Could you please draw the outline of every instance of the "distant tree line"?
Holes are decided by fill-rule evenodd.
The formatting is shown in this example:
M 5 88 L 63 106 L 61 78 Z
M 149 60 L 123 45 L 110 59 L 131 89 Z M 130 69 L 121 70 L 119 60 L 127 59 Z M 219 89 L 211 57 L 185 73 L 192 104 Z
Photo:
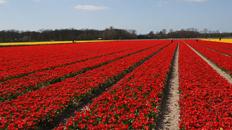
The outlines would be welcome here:
M 137 38 L 140 39 L 159 39 L 176 38 L 232 38 L 232 32 L 230 33 L 221 33 L 218 31 L 210 31 L 207 29 L 201 30 L 203 31 L 198 31 L 198 30 L 194 28 L 190 28 L 188 29 L 184 29 L 173 31 L 174 30 L 169 30 L 169 32 L 165 29 L 162 30 L 155 33 L 152 31 L 147 34 L 142 35 L 138 35 Z
M 67 29 L 51 30 L 29 31 L 6 30 L 0 31 L 0 42 L 17 42 L 38 41 L 64 41 L 69 40 L 67 41 L 74 40 L 93 40 L 100 39 L 107 40 L 128 39 L 156 39 L 177 38 L 219 38 L 232 37 L 232 33 L 221 33 L 218 31 L 209 31 L 206 29 L 202 30 L 204 31 L 199 31 L 195 29 L 184 29 L 175 31 L 171 30 L 167 31 L 168 30 L 164 29 L 155 33 L 152 31 L 147 34 L 136 34 L 136 30 L 132 30 L 118 29 L 111 27 L 104 30 L 84 29 L 80 30 L 74 29 Z

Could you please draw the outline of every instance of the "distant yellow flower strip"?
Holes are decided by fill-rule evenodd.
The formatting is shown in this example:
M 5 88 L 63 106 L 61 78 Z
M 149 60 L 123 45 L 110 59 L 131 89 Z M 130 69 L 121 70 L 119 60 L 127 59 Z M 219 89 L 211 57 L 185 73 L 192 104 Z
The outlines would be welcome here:
M 220 38 L 216 39 L 201 39 L 203 40 L 210 41 L 221 42 L 232 43 L 232 38 L 221 39 L 221 41 L 218 39 Z
M 72 41 L 49 41 L 45 42 L 16 42 L 12 43 L 14 42 L 10 43 L 0 43 L 0 46 L 18 46 L 33 45 L 46 45 L 55 44 L 59 44 L 72 43 Z M 81 43 L 96 42 L 109 42 L 113 40 L 84 40 L 86 41 L 82 40 L 84 41 L 75 41 L 75 43 Z

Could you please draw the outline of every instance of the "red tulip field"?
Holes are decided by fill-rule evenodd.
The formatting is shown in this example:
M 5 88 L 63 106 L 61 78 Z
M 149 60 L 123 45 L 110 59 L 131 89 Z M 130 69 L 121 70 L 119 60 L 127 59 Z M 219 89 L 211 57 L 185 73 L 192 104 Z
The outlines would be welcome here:
M 155 129 L 160 130 L 165 129 L 196 130 L 230 130 L 232 127 L 232 44 L 218 42 L 198 40 L 134 40 L 61 44 L 45 45 L 0 47 L 0 130 L 28 129 L 47 130 L 53 129 L 58 130 L 73 130 L 78 129 L 89 130 L 112 129 L 140 129 Z

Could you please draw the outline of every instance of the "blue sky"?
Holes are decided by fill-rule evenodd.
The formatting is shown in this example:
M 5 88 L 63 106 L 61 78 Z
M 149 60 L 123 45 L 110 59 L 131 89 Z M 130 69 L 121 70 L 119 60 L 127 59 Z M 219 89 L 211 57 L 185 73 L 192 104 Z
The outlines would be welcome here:
M 73 28 L 82 29 L 88 28 L 101 29 L 111 26 L 119 28 L 134 29 L 139 33 L 147 33 L 152 30 L 154 31 L 158 31 L 164 28 L 171 29 L 194 28 L 202 29 L 207 28 L 211 30 L 218 30 L 227 32 L 232 31 L 232 0 L 0 0 L 0 30 L 11 29 L 28 30 L 51 29 Z

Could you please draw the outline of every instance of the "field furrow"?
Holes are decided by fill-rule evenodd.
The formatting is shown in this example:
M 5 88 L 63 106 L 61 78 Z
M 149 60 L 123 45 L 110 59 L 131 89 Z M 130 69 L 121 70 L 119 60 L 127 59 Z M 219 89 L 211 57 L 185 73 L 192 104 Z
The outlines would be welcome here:
M 179 42 L 176 43 L 178 43 L 175 54 L 173 58 L 173 60 L 170 66 L 170 68 L 166 82 L 165 87 L 162 93 L 162 99 L 161 104 L 159 108 L 159 112 L 156 129 L 159 130 L 179 130 L 179 119 L 180 115 L 179 98 L 179 63 L 178 65 L 179 57 Z

